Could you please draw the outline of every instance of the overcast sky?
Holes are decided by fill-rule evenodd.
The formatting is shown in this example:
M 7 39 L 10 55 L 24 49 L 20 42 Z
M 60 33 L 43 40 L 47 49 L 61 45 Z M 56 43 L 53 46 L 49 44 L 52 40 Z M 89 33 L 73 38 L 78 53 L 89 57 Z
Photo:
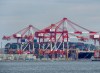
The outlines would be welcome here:
M 30 24 L 31 24 L 36 27 L 40 29 L 41 29 L 51 24 L 51 23 L 55 23 L 62 19 L 64 17 L 65 17 L 78 24 L 87 28 L 91 30 L 100 31 L 100 0 L 0 0 L 0 38 L 0 42 L 5 42 L 1 40 L 1 39 L 3 36 L 4 35 L 10 35 L 15 32 L 16 32 L 21 29 L 26 27 Z

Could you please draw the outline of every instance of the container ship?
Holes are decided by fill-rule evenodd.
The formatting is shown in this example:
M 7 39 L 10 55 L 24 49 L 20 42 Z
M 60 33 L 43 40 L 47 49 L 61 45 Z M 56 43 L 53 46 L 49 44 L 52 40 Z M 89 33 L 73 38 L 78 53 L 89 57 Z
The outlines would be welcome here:
M 62 43 L 61 42 L 57 42 L 56 47 L 57 49 L 52 49 L 51 51 L 51 47 L 49 46 L 48 48 L 49 43 L 48 45 L 49 42 L 45 42 L 45 46 L 42 45 L 42 43 L 39 49 L 39 45 L 36 41 L 36 43 L 34 43 L 34 47 L 32 43 L 31 43 L 27 45 L 28 44 L 22 44 L 25 46 L 21 47 L 21 44 L 15 43 L 7 43 L 5 46 L 5 54 L 24 54 L 22 53 L 26 54 L 24 53 L 29 54 L 33 54 L 37 56 L 39 56 L 41 51 L 41 55 L 43 55 L 44 56 L 46 54 L 51 55 L 49 54 L 54 54 L 58 56 L 56 57 L 60 57 L 62 54 L 62 56 L 66 55 L 67 46 L 64 46 L 65 50 L 64 48 L 63 50 L 63 43 Z M 68 48 L 69 52 L 69 57 L 73 57 L 76 53 L 76 50 L 78 50 L 78 59 L 90 59 L 94 54 L 94 50 L 97 48 L 95 46 L 91 44 L 87 44 L 76 42 L 69 42 L 69 50 Z M 67 42 L 65 42 L 64 41 L 64 45 L 67 45 Z M 54 47 L 54 43 L 52 43 L 52 48 Z M 61 43 L 61 45 L 59 46 L 59 44 Z M 58 49 L 58 46 L 60 47 Z

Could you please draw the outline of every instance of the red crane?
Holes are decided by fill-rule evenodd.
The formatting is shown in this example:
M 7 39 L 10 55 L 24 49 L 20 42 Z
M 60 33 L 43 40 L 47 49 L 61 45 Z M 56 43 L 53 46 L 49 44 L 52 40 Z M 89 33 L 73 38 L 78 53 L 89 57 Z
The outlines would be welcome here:
M 91 34 L 92 35 L 93 35 L 97 33 L 98 32 L 92 31 L 81 26 L 77 24 L 66 18 L 64 18 L 58 22 L 54 24 L 51 24 L 51 25 L 47 27 L 42 30 L 36 32 L 35 35 L 38 39 L 39 37 L 39 43 L 42 43 L 42 45 L 44 41 L 54 42 L 56 46 L 56 42 L 59 41 L 63 42 L 63 44 L 66 40 L 68 42 L 70 37 L 73 36 L 74 36 L 82 41 L 85 41 L 89 39 Z M 86 33 L 88 33 L 88 37 L 86 36 L 81 35 Z M 63 47 L 64 49 L 64 44 Z M 71 29 L 71 33 L 70 31 Z M 68 45 L 67 46 L 68 48 Z M 52 49 L 52 46 L 51 47 Z
M 38 29 L 31 25 L 29 25 L 29 26 L 15 33 L 10 36 L 3 36 L 3 38 L 1 39 L 5 40 L 18 39 L 16 40 L 22 39 L 24 39 L 22 38 L 29 40 L 27 41 L 32 41 L 34 38 L 34 34 Z

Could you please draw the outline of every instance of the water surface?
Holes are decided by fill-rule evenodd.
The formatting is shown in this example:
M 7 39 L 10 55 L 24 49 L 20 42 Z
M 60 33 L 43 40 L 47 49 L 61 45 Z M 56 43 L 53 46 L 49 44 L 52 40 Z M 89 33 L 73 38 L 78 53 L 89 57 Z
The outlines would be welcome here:
M 67 62 L 63 61 L 65 62 L 60 61 L 62 62 L 55 61 L 45 62 L 41 61 L 43 62 L 0 62 L 0 73 L 100 73 L 100 62 L 85 61 L 74 61 Z

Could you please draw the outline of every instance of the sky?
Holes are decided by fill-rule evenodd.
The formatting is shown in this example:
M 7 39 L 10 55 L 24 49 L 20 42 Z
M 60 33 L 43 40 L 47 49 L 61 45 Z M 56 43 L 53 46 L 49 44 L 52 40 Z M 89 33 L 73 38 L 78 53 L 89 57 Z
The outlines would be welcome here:
M 100 31 L 100 0 L 0 0 L 0 42 L 3 42 L 1 43 L 6 44 L 7 41 L 2 40 L 3 35 L 10 35 L 26 27 L 31 24 L 32 25 L 39 29 L 42 29 L 53 23 L 55 23 L 61 20 L 61 19 L 65 17 L 78 24 L 91 30 Z

